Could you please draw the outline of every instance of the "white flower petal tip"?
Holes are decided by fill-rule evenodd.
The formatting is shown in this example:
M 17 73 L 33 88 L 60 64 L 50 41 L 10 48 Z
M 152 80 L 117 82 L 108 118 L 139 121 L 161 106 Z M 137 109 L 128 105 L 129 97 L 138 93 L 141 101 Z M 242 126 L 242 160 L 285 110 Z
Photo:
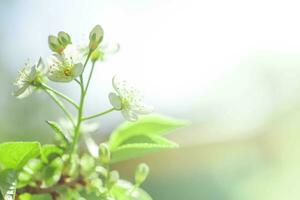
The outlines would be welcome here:
M 73 80 L 77 77 L 81 75 L 83 70 L 82 58 L 80 55 L 79 49 L 77 48 L 73 45 L 68 45 L 66 49 L 64 50 L 63 55 L 55 54 L 51 55 L 48 59 L 49 70 L 48 77 L 51 81 L 58 82 L 69 82 Z
M 35 65 L 30 64 L 29 62 L 25 64 L 25 66 L 19 73 L 19 75 L 14 83 L 14 88 L 13 95 L 20 99 L 24 98 L 32 94 L 36 88 L 40 86 L 46 75 L 45 66 L 43 63 L 42 59 L 40 58 L 39 62 Z
M 153 108 L 149 106 L 144 105 L 142 102 L 142 98 L 137 90 L 131 87 L 129 87 L 126 81 L 121 81 L 118 76 L 114 76 L 112 80 L 112 83 L 113 87 L 117 93 L 110 93 L 109 96 L 110 102 L 113 107 L 117 110 L 122 110 L 122 114 L 126 120 L 131 121 L 135 121 L 137 120 L 139 115 L 150 114 L 153 110 Z
M 113 109 L 120 110 L 122 109 L 122 102 L 120 96 L 118 96 L 118 95 L 114 93 L 110 93 L 109 96 L 109 98 L 111 105 L 115 108 Z

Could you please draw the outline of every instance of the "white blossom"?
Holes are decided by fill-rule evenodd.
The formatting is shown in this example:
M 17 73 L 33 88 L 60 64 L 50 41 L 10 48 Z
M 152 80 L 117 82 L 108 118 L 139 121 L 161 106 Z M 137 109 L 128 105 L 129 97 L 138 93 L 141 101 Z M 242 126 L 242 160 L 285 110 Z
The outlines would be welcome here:
M 68 45 L 64 51 L 62 55 L 58 54 L 54 54 L 49 57 L 48 59 L 49 71 L 48 78 L 53 81 L 56 82 L 69 82 L 73 80 L 77 77 L 82 74 L 83 70 L 82 57 L 79 50 L 73 45 Z
M 43 81 L 45 77 L 47 72 L 44 64 L 42 60 L 41 58 L 37 64 L 31 64 L 29 60 L 26 64 L 25 62 L 25 66 L 20 72 L 19 70 L 19 75 L 15 82 L 14 83 L 15 88 L 14 89 L 13 95 L 17 97 L 18 98 L 24 98 L 30 95 L 34 92 L 34 90 L 40 86 Z
M 142 98 L 139 92 L 135 89 L 131 87 L 129 87 L 125 81 L 121 81 L 115 76 L 113 79 L 112 83 L 116 93 L 113 93 L 113 92 L 109 94 L 109 99 L 111 104 L 116 110 L 120 110 L 125 119 L 129 121 L 135 121 L 138 119 L 138 115 L 148 114 L 152 112 L 153 109 L 151 107 L 147 106 L 142 103 Z

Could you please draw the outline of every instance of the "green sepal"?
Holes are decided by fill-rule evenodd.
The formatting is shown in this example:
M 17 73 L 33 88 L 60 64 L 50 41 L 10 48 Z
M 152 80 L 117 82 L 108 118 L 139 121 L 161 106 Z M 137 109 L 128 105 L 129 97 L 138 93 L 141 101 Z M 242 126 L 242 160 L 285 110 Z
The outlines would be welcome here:
M 57 37 L 52 35 L 49 35 L 48 38 L 48 45 L 50 49 L 54 52 L 59 53 L 57 54 L 62 54 L 62 53 L 64 49 L 64 47 L 60 43 Z
M 58 40 L 61 45 L 65 48 L 68 47 L 66 46 L 72 43 L 70 35 L 68 33 L 61 31 L 58 33 Z

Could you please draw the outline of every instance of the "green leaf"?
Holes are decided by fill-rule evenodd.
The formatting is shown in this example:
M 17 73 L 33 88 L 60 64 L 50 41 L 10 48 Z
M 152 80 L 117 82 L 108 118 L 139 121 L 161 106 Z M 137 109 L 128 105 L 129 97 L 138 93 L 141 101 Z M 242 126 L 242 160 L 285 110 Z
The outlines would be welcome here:
M 116 129 L 114 130 L 110 138 L 109 143 L 111 149 L 114 149 L 126 142 L 128 140 L 136 136 L 145 135 L 164 135 L 174 130 L 185 126 L 188 124 L 187 121 L 180 120 L 166 117 L 159 115 L 149 115 L 147 116 L 142 117 L 136 122 L 126 122 L 124 123 Z
M 4 143 L 0 144 L 0 162 L 4 167 L 4 169 L 9 169 L 7 168 L 19 170 L 20 169 L 31 159 L 38 156 L 40 153 L 40 143 L 36 142 L 7 142 L 9 143 Z
M 63 131 L 62 131 L 60 127 L 56 122 L 52 121 L 46 121 L 46 122 L 53 130 L 56 134 L 57 137 L 62 144 L 63 147 L 66 147 L 69 143 L 69 142 Z
M 41 157 L 43 161 L 47 163 L 51 161 L 57 157 L 62 155 L 63 154 L 63 150 L 55 145 L 51 144 L 46 144 L 48 145 L 43 145 L 41 149 Z
M 14 199 L 15 194 L 16 190 L 16 178 L 17 174 L 15 170 L 9 169 L 0 172 L 0 192 L 4 200 L 10 200 Z
M 157 115 L 151 115 L 142 118 L 136 122 L 126 122 L 118 128 L 113 132 L 110 138 L 109 143 L 110 150 L 112 154 L 112 162 L 116 162 L 136 157 L 141 156 L 145 154 L 154 152 L 165 149 L 178 147 L 177 144 L 163 137 L 163 136 L 171 131 L 176 129 L 187 125 L 187 122 L 185 121 L 169 118 Z
M 112 163 L 118 162 L 120 161 L 129 159 L 137 157 L 150 153 L 152 153 L 165 149 L 175 148 L 179 146 L 177 144 L 169 145 L 158 144 L 144 143 L 137 143 L 135 144 L 130 144 L 124 145 L 120 147 L 113 151 L 112 158 Z
M 152 200 L 152 199 L 149 194 L 142 189 L 140 188 L 133 189 L 134 186 L 129 182 L 124 180 L 119 180 L 117 184 L 115 184 L 111 190 L 112 195 L 113 195 L 116 200 Z
M 31 181 L 36 180 L 40 177 L 40 171 L 43 167 L 44 166 L 42 162 L 39 158 L 34 158 L 28 161 L 28 162 L 22 169 L 18 174 L 18 183 L 17 187 L 23 187 L 29 184 Z
M 33 195 L 28 193 L 25 193 L 19 196 L 19 198 L 21 200 L 52 200 L 52 197 L 48 194 Z

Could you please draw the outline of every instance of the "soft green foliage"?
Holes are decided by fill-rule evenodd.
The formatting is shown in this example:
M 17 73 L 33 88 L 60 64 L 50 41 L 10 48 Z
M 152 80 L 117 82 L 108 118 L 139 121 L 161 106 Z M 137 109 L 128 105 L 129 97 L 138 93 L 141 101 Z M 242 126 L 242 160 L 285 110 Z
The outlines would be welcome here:
M 53 53 L 45 64 L 41 58 L 36 66 L 26 65 L 25 70 L 21 71 L 16 83 L 16 89 L 14 95 L 21 99 L 27 97 L 37 89 L 44 91 L 57 105 L 65 115 L 67 122 L 59 123 L 52 121 L 46 121 L 55 134 L 55 144 L 49 144 L 41 145 L 37 142 L 12 142 L 0 144 L 0 199 L 11 200 L 15 196 L 21 200 L 45 200 L 49 199 L 70 200 L 149 200 L 153 199 L 140 186 L 147 178 L 150 170 L 147 164 L 139 164 L 136 170 L 134 184 L 121 179 L 119 172 L 111 169 L 111 165 L 116 162 L 132 158 L 160 150 L 178 147 L 177 144 L 165 138 L 164 135 L 187 124 L 186 122 L 158 115 L 140 116 L 148 114 L 152 111 L 142 103 L 136 91 L 131 88 L 126 88 L 124 82 L 118 80 L 115 76 L 112 81 L 115 92 L 108 95 L 112 108 L 103 111 L 90 116 L 84 116 L 85 100 L 96 62 L 101 60 L 99 56 L 103 57 L 104 53 L 101 43 L 103 39 L 104 32 L 100 25 L 96 25 L 90 33 L 89 37 L 90 41 L 81 51 L 72 46 L 71 36 L 67 32 L 60 31 L 57 36 L 49 35 L 48 40 L 49 47 Z M 95 129 L 92 124 L 85 123 L 88 120 L 108 114 L 114 111 L 121 112 L 125 119 L 129 120 L 113 131 L 109 141 L 103 141 L 98 146 L 88 133 Z M 48 80 L 61 83 L 77 82 L 80 90 L 80 101 L 77 102 L 47 85 Z M 82 152 L 80 142 L 81 137 L 85 139 L 89 152 Z M 76 109 L 76 114 L 71 113 L 64 103 L 68 103 Z M 89 64 L 91 64 L 87 81 L 82 74 L 87 70 Z
M 135 122 L 127 122 L 123 124 L 115 130 L 113 132 L 110 138 L 109 143 L 110 148 L 112 153 L 112 161 L 114 162 L 128 159 L 143 155 L 147 153 L 158 151 L 163 149 L 174 148 L 178 146 L 177 144 L 163 137 L 163 136 L 171 131 L 176 129 L 187 125 L 187 121 L 178 120 L 158 115 L 154 115 L 150 116 L 146 116 L 141 118 Z
M 51 161 L 57 157 L 62 155 L 63 153 L 63 149 L 62 149 L 57 146 L 52 144 L 50 144 L 42 146 L 41 151 L 41 158 L 44 162 L 49 163 L 47 162 Z
M 11 142 L 7 143 L 4 143 L 0 144 L 0 162 L 2 165 L 4 169 L 14 169 L 18 170 L 22 168 L 29 160 L 39 155 L 40 153 L 40 144 L 37 142 Z
M 19 196 L 20 200 L 50 200 L 52 199 L 50 195 L 46 194 L 38 195 L 32 195 L 28 193 L 24 193 L 26 194 L 23 194 Z
M 68 139 L 67 138 L 57 123 L 52 121 L 46 121 L 48 125 L 52 128 L 57 137 L 57 138 L 60 142 L 63 147 L 66 147 L 69 143 Z
M 0 192 L 4 200 L 9 200 L 13 199 L 15 195 L 16 185 L 16 176 L 17 172 L 15 170 L 11 169 L 8 169 L 1 172 L 0 173 Z

